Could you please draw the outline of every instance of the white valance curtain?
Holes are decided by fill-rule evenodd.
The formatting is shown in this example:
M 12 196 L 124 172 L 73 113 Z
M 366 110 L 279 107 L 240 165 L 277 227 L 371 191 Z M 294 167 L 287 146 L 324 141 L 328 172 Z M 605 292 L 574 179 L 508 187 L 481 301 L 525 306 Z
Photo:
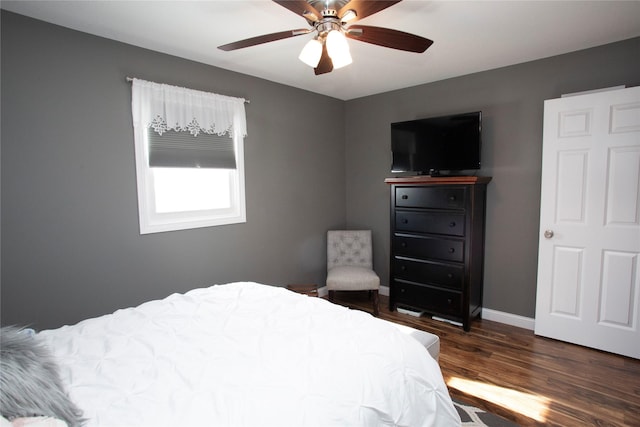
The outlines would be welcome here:
M 141 125 L 145 128 L 151 128 L 160 135 L 170 130 L 181 131 L 187 131 L 196 137 L 201 132 L 208 134 L 223 135 L 245 137 L 246 133 L 245 99 L 237 98 L 201 91 L 147 81 L 134 78 L 132 82 L 132 109 L 134 126 Z

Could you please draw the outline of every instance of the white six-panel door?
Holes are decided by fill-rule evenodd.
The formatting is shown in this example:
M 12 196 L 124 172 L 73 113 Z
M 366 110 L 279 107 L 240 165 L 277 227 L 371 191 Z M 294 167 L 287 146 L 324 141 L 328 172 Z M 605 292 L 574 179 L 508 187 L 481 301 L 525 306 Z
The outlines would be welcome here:
M 550 100 L 545 101 L 540 226 L 535 333 L 540 335 L 640 359 L 640 87 L 635 87 Z

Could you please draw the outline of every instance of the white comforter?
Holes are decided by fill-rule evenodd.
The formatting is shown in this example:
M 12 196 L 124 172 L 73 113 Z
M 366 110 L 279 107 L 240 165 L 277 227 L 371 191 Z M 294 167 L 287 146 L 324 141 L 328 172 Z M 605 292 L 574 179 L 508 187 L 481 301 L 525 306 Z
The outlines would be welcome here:
M 89 419 L 87 426 L 176 426 L 458 426 L 460 421 L 450 399 L 438 365 L 417 341 L 368 314 L 334 305 L 322 299 L 303 296 L 281 288 L 251 283 L 234 283 L 193 290 L 69 326 L 37 334 L 51 348 L 61 367 L 61 374 L 73 400 Z

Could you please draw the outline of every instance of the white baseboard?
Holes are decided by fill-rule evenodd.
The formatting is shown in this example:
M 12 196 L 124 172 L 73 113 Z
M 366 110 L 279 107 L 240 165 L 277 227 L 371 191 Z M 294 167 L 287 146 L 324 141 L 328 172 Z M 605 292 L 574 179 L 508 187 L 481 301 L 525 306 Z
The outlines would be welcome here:
M 535 319 L 522 316 L 510 313 L 493 310 L 494 309 L 482 308 L 482 318 L 488 320 L 522 328 L 530 330 L 534 330 L 535 323 Z M 379 294 L 389 296 L 389 286 L 380 286 Z M 318 288 L 319 296 L 323 297 L 327 295 L 328 291 L 325 286 Z
M 498 311 L 493 309 L 483 308 L 482 311 L 482 318 L 488 320 L 510 325 L 530 330 L 534 330 L 535 323 L 535 319 L 522 316 L 510 313 Z

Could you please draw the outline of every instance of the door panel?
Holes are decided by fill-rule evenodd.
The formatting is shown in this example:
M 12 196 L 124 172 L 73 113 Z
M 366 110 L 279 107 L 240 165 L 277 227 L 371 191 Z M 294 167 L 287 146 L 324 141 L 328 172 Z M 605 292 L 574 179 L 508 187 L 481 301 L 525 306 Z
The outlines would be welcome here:
M 638 283 L 638 254 L 609 251 L 605 251 L 603 262 L 603 279 L 601 283 L 601 292 L 599 322 L 604 325 L 621 327 L 629 329 L 633 329 L 633 320 L 637 317 L 636 308 L 632 303 L 638 291 L 636 284 Z
M 570 222 L 583 223 L 585 219 L 586 184 L 586 179 L 588 172 L 588 152 L 567 150 L 558 152 L 557 187 L 556 222 Z
M 607 210 L 606 225 L 621 225 L 638 226 L 640 221 L 640 197 L 629 197 L 629 195 L 638 194 L 640 191 L 640 153 L 640 147 L 616 147 L 611 149 L 609 155 L 608 174 L 609 180 L 607 188 L 607 197 L 606 204 Z
M 559 315 L 566 315 L 578 318 L 580 315 L 581 299 L 581 291 L 583 264 L 583 250 L 578 248 L 555 247 L 554 266 L 552 280 L 552 290 L 551 313 Z

